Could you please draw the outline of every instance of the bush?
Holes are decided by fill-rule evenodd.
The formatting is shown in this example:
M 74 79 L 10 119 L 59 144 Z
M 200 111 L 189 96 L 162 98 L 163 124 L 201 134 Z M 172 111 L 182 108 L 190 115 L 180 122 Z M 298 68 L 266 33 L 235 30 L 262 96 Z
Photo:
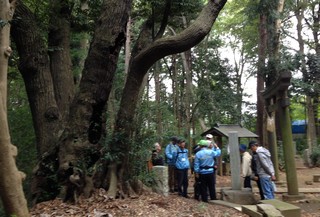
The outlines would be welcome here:
M 313 148 L 312 153 L 311 152 L 310 157 L 312 165 L 317 166 L 315 167 L 319 167 L 320 165 L 320 146 Z
M 309 148 L 308 147 L 306 138 L 299 138 L 295 139 L 296 144 L 296 148 L 297 154 L 302 155 L 305 149 Z

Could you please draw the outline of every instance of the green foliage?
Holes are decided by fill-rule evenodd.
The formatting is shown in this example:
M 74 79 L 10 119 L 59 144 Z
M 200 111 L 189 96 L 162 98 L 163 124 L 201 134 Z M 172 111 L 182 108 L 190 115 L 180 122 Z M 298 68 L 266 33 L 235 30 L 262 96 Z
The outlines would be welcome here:
M 306 109 L 304 103 L 305 100 L 305 96 L 298 95 L 294 95 L 296 96 L 291 97 L 290 104 L 290 111 L 291 119 L 294 120 L 305 120 L 306 118 Z
M 146 18 L 150 16 L 154 13 L 154 15 L 159 15 L 155 17 L 157 17 L 158 21 L 162 19 L 161 15 L 164 11 L 164 7 L 167 1 L 165 0 L 136 0 L 138 1 L 134 1 L 133 10 L 133 17 L 137 17 L 137 16 Z M 182 13 L 187 16 L 196 12 L 199 12 L 201 8 L 203 5 L 203 1 L 199 0 L 198 1 L 190 0 L 173 0 L 171 4 L 171 9 L 170 13 L 172 16 L 176 16 L 176 15 L 180 16 L 181 14 Z
M 230 163 L 230 154 L 228 154 L 228 151 L 226 146 L 224 146 L 221 151 L 221 157 L 223 162 L 226 163 Z
M 218 17 L 217 21 L 215 24 L 214 29 L 217 34 L 219 34 L 219 37 L 223 36 L 226 38 L 224 42 L 227 46 L 234 47 L 232 48 L 243 46 L 245 54 L 248 60 L 257 57 L 258 34 L 259 16 L 257 10 L 258 6 L 257 2 L 253 2 L 248 0 L 237 0 L 235 1 L 228 1 L 222 11 L 223 15 Z
M 152 170 L 148 172 L 147 173 L 146 171 L 140 172 L 138 176 L 136 177 L 137 179 L 142 181 L 146 186 L 151 187 L 154 185 L 155 181 L 155 175 L 153 171 Z
M 197 98 L 196 104 L 198 104 L 197 110 L 199 114 L 202 114 L 204 120 L 208 120 L 208 123 L 214 124 L 218 122 L 226 124 L 231 123 L 237 123 L 240 115 L 237 106 L 237 102 L 239 96 L 236 95 L 236 76 L 233 72 L 227 60 L 221 60 L 217 45 L 219 45 L 219 41 L 213 41 L 210 43 L 217 43 L 205 52 L 202 49 L 201 44 L 194 49 L 194 56 L 198 56 L 194 61 L 194 69 L 196 74 L 195 81 L 198 85 L 195 91 Z M 203 59 L 207 59 L 204 64 Z
M 307 141 L 305 137 L 303 138 L 297 138 L 294 140 L 296 143 L 296 150 L 299 155 L 302 155 L 305 149 L 309 148 L 308 147 Z
M 73 2 L 69 4 L 73 4 L 72 9 L 72 15 L 71 20 L 73 32 L 81 33 L 87 33 L 92 34 L 96 25 L 95 24 L 100 15 L 103 2 L 102 0 L 89 0 L 87 1 L 77 0 L 75 1 L 71 1 L 69 2 Z
M 318 147 L 314 147 L 312 150 L 312 153 L 310 155 L 311 162 L 314 166 L 319 167 L 320 167 L 320 146 L 316 146 Z
M 85 33 L 73 33 L 71 37 L 70 47 L 71 53 L 71 58 L 73 67 L 72 68 L 74 77 L 79 78 L 81 77 L 81 75 L 83 68 L 84 62 L 87 55 L 88 50 L 87 48 L 87 44 L 89 40 L 89 35 Z
M 319 73 L 320 67 L 320 59 L 317 55 L 311 54 L 309 53 L 308 55 L 302 56 L 298 54 L 293 57 L 293 61 L 291 61 L 293 67 L 296 71 L 301 70 L 302 70 L 302 74 L 302 78 L 294 79 L 293 80 L 292 94 L 305 95 L 315 97 L 319 96 L 320 92 L 320 77 Z M 303 58 L 306 62 L 306 66 L 305 70 L 300 69 L 302 68 L 303 63 Z
M 27 196 L 27 198 L 30 194 L 32 171 L 36 163 L 36 158 L 35 137 L 31 115 L 27 97 L 22 79 L 13 66 L 10 70 L 8 77 L 8 88 L 9 92 L 8 107 L 8 119 L 10 131 L 11 141 L 18 149 L 18 155 L 16 159 L 17 168 L 25 173 L 26 173 L 27 177 L 23 184 L 24 189 Z

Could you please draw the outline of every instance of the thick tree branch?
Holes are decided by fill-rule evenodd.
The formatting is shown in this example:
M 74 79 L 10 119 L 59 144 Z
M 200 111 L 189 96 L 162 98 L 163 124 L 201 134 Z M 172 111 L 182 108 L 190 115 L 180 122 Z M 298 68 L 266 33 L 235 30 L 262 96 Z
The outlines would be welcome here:
M 137 67 L 135 71 L 139 73 L 144 73 L 158 60 L 168 55 L 176 53 L 182 52 L 191 48 L 200 42 L 210 31 L 219 13 L 227 1 L 228 0 L 210 0 L 204 8 L 196 20 L 186 29 L 177 35 L 157 40 L 148 47 L 144 49 L 134 58 L 133 62 L 134 66 L 132 67 Z

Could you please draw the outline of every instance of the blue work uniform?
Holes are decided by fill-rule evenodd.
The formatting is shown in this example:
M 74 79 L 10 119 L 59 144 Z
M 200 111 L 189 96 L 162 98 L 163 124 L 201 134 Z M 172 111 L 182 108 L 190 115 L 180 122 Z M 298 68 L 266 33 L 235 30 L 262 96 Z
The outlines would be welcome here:
M 207 191 L 209 188 L 210 199 L 212 200 L 216 200 L 215 180 L 214 175 L 214 168 L 215 162 L 214 158 L 220 156 L 222 151 L 218 148 L 208 149 L 207 147 L 203 147 L 201 150 L 196 153 L 195 158 L 194 165 L 194 169 L 195 173 L 199 174 L 199 179 L 201 183 L 200 188 L 202 201 L 207 202 L 208 200 L 207 195 Z

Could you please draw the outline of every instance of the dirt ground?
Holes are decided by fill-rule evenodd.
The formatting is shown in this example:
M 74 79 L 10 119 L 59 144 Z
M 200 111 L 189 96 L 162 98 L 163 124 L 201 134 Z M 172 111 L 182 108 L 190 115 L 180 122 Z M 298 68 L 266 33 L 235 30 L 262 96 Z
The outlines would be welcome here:
M 150 193 L 142 195 L 136 198 L 130 198 L 119 200 L 113 200 L 108 198 L 103 190 L 95 192 L 94 196 L 89 199 L 81 199 L 77 205 L 67 204 L 58 199 L 38 204 L 31 210 L 31 216 L 34 217 L 111 217 L 136 217 L 140 216 L 145 217 L 211 217 L 211 216 L 218 217 L 229 217 L 234 216 L 241 217 L 245 217 L 249 216 L 231 208 L 200 202 L 191 198 L 186 198 L 179 196 L 176 194 L 172 194 L 166 197 L 155 193 Z
M 318 174 L 320 175 L 320 167 L 309 168 L 305 166 L 302 159 L 297 156 L 296 159 L 296 169 L 299 191 L 299 192 L 305 196 L 305 199 L 298 200 L 290 202 L 294 205 L 301 207 L 302 216 L 306 217 L 313 216 L 320 217 L 320 182 L 313 182 L 313 175 Z M 275 197 L 280 200 L 282 200 L 283 190 L 286 191 L 287 189 L 287 184 L 286 175 L 285 171 L 279 171 L 279 181 L 276 182 L 278 188 L 281 192 L 276 192 Z M 224 187 L 231 186 L 231 180 L 230 176 L 217 176 L 217 186 Z M 257 186 L 256 186 L 255 182 L 252 182 L 253 187 L 257 190 Z M 256 199 L 259 200 L 259 196 L 258 193 L 255 193 Z M 312 189 L 316 189 L 313 192 Z
M 174 217 L 222 217 L 237 216 L 242 217 L 249 216 L 232 208 L 200 202 L 193 199 L 193 194 L 190 190 L 189 198 L 180 197 L 175 194 L 171 194 L 167 197 L 152 193 L 145 194 L 139 197 L 120 200 L 113 200 L 107 197 L 105 191 L 101 189 L 95 193 L 94 196 L 88 199 L 80 199 L 78 205 L 73 205 L 64 203 L 59 199 L 38 204 L 31 209 L 31 216 L 52 217 L 100 217 L 104 216 L 111 217 L 133 217 L 137 216 L 150 217 L 165 217 L 169 216 Z M 298 201 L 293 201 L 292 204 L 301 207 L 302 217 L 320 217 L 320 193 L 314 193 L 320 191 L 320 183 L 312 182 L 314 174 L 320 174 L 320 168 L 305 168 L 298 159 L 297 166 L 297 173 L 299 189 L 316 189 L 313 193 L 305 193 L 305 199 Z M 217 188 L 222 187 L 231 187 L 231 176 L 217 176 Z M 286 177 L 285 172 L 280 172 L 280 181 L 286 183 Z M 282 193 L 276 193 L 276 198 L 282 200 Z M 192 177 L 190 177 L 190 188 L 192 185 Z M 257 192 L 255 197 L 259 198 Z M 286 186 L 280 188 L 286 189 Z

